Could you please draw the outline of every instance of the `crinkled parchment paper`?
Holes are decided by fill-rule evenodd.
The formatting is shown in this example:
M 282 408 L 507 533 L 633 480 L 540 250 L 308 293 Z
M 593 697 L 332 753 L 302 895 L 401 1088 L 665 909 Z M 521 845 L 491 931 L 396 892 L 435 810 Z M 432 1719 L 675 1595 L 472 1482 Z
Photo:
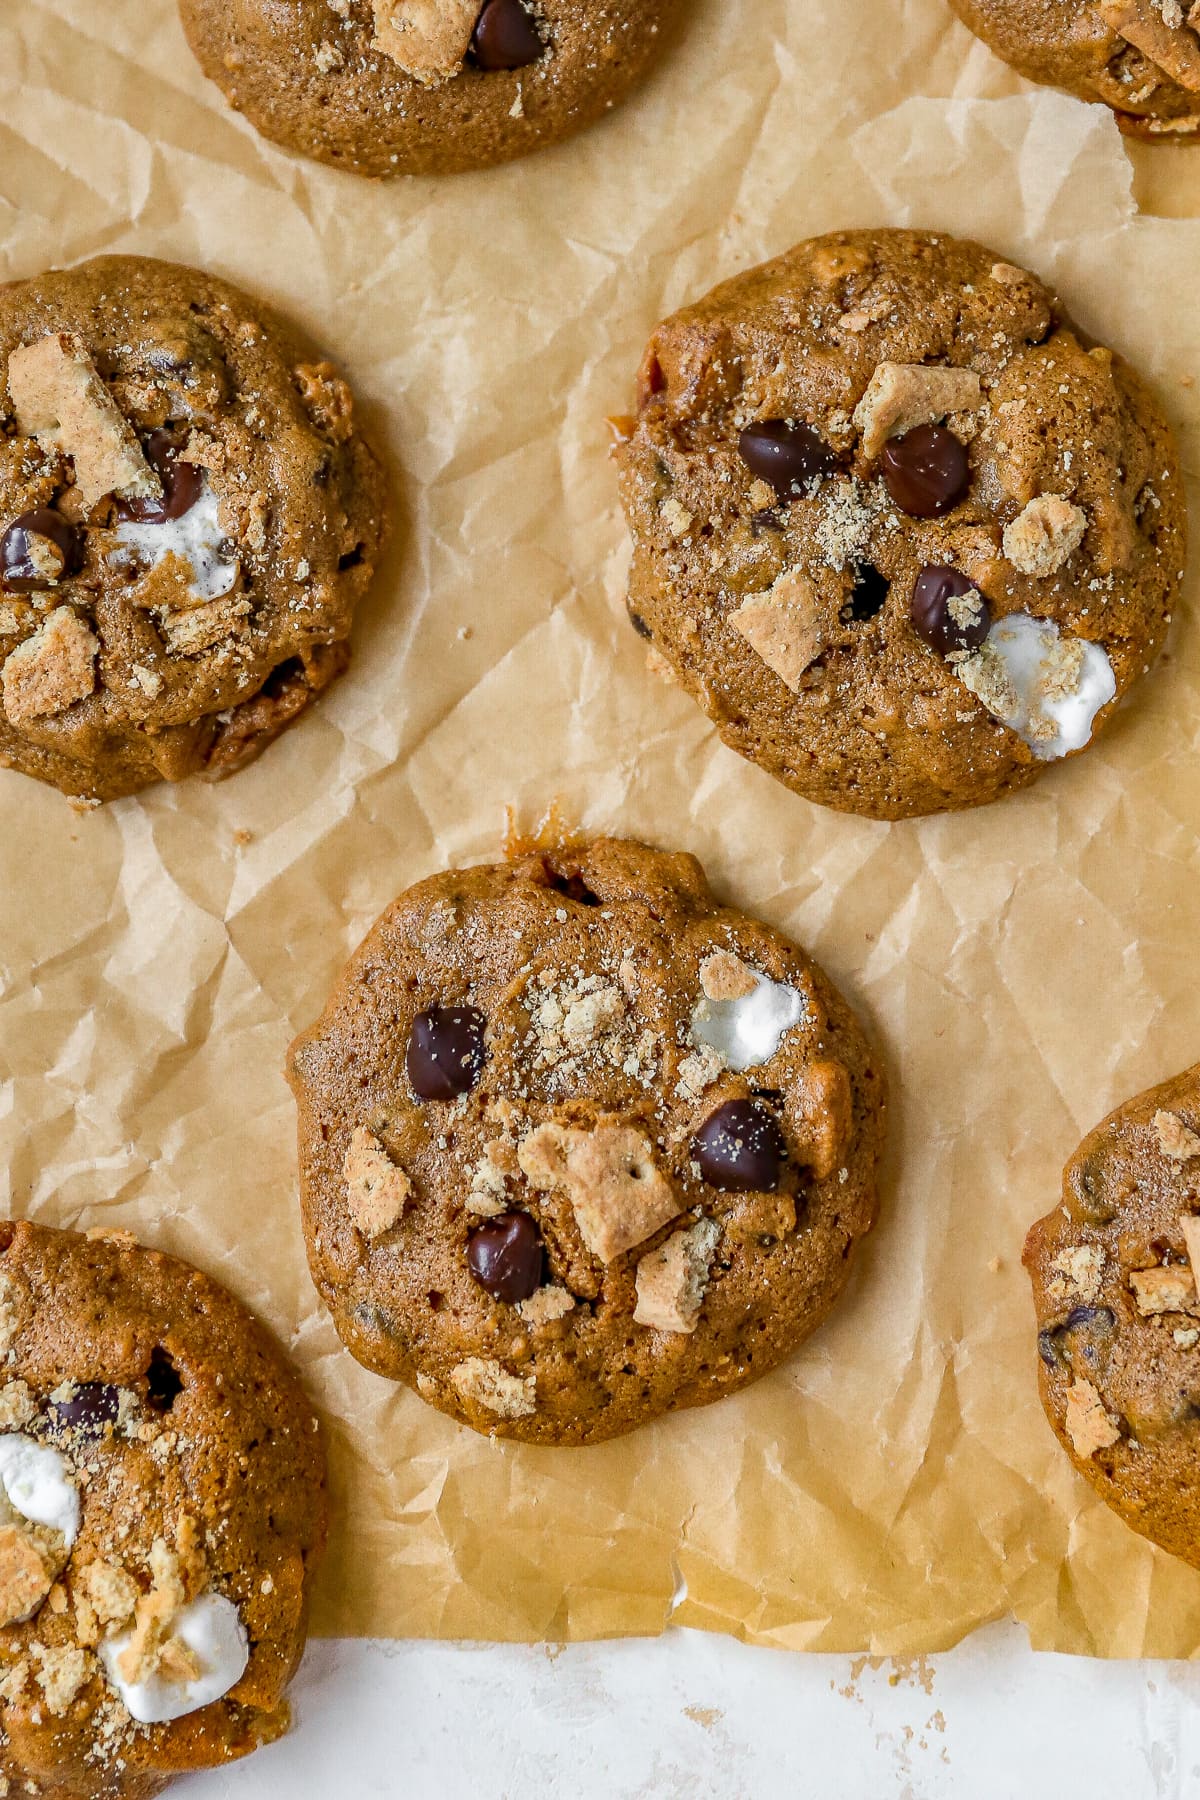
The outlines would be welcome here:
M 1082 1133 L 1122 1097 L 1200 1057 L 1195 965 L 1200 767 L 1200 637 L 1182 617 L 1160 670 L 1094 752 L 987 812 L 890 827 L 816 810 L 735 757 L 685 698 L 651 678 L 620 610 L 626 555 L 602 417 L 626 408 L 642 342 L 661 313 L 816 230 L 889 221 L 970 233 L 1055 279 L 1082 322 L 1157 379 L 1194 473 L 1200 436 L 1195 278 L 1200 261 L 1200 151 L 1126 152 L 1105 112 L 1021 84 L 931 0 L 701 0 L 652 87 L 592 134 L 523 165 L 475 177 L 374 186 L 291 159 L 253 136 L 196 73 L 169 0 L 5 0 L 0 9 L 0 276 L 119 249 L 199 262 L 279 302 L 341 360 L 394 467 L 402 529 L 359 629 L 354 670 L 303 724 L 229 785 L 159 790 L 82 819 L 33 781 L 0 773 L 0 1142 L 9 1209 L 57 1224 L 125 1226 L 219 1275 L 289 1341 L 329 1423 L 339 1521 L 316 1612 L 322 1632 L 554 1639 L 658 1630 L 669 1617 L 788 1647 L 912 1652 L 947 1646 L 979 1621 L 1015 1611 L 1039 1645 L 1123 1655 L 1193 1653 L 1200 1645 L 1200 1575 L 1148 1548 L 1090 1496 L 1055 1446 L 1036 1397 L 1032 1311 L 1018 1259 L 1024 1226 L 1056 1199 L 1061 1166 Z M 510 802 L 530 826 L 554 796 L 580 822 L 694 850 L 721 891 L 802 939 L 855 1001 L 885 1045 L 897 1101 L 883 1216 L 836 1317 L 788 1368 L 738 1398 L 594 1450 L 554 1452 L 484 1441 L 352 1363 L 312 1297 L 297 1224 L 292 1106 L 281 1072 L 286 1042 L 317 1011 L 344 956 L 394 893 L 448 861 L 495 855 Z

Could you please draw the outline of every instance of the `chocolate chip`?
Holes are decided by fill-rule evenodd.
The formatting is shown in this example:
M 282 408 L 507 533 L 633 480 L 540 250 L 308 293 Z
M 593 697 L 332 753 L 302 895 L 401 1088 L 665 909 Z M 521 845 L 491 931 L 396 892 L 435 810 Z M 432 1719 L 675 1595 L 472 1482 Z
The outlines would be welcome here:
M 643 617 L 631 607 L 626 606 L 630 623 L 637 634 L 645 640 L 651 640 L 653 633 Z
M 890 582 L 873 564 L 865 563 L 856 567 L 854 585 L 849 599 L 840 615 L 843 623 L 863 623 L 873 618 L 882 610 L 890 591 Z
M 474 1086 L 485 1059 L 484 1036 L 486 1022 L 482 1013 L 471 1007 L 435 1007 L 418 1014 L 413 1023 L 406 1056 L 407 1073 L 414 1091 L 420 1099 L 450 1101 L 469 1091 Z
M 833 473 L 838 465 L 833 451 L 809 425 L 785 420 L 761 420 L 742 431 L 739 438 L 739 450 L 744 462 L 754 476 L 767 482 L 780 500 L 797 496 L 815 478 Z
M 531 1297 L 542 1286 L 544 1263 L 542 1243 L 532 1219 L 524 1212 L 503 1215 L 474 1231 L 468 1243 L 467 1260 L 472 1276 L 494 1298 L 509 1304 L 516 1304 Z
M 967 576 L 952 567 L 931 564 L 919 572 L 911 597 L 910 612 L 914 629 L 942 657 L 954 652 L 974 652 L 986 641 L 991 622 L 991 615 L 983 594 Z M 970 596 L 975 604 L 951 606 L 954 601 L 965 601 Z
M 693 1139 L 693 1153 L 705 1179 L 721 1190 L 773 1192 L 778 1189 L 787 1154 L 785 1139 L 773 1116 L 763 1107 L 752 1100 L 736 1100 L 725 1103 L 705 1121 Z
M 58 513 L 46 508 L 38 508 L 21 515 L 6 529 L 0 541 L 0 585 L 12 592 L 33 592 L 52 588 L 61 577 L 75 572 L 81 560 L 81 540 L 78 532 Z
M 148 1403 L 155 1410 L 163 1413 L 170 1411 L 183 1388 L 183 1383 L 168 1352 L 161 1346 L 156 1346 L 151 1355 L 146 1377 Z
M 479 17 L 472 40 L 471 51 L 478 67 L 487 72 L 513 70 L 530 65 L 543 55 L 545 47 L 530 13 L 520 0 L 487 0 Z
M 71 1397 L 48 1401 L 46 1413 L 48 1430 L 51 1436 L 73 1432 L 91 1437 L 101 1437 L 106 1426 L 116 1421 L 119 1409 L 119 1390 L 114 1385 L 98 1382 L 76 1383 Z
M 146 458 L 160 478 L 163 489 L 162 497 L 118 501 L 118 514 L 122 519 L 139 524 L 161 524 L 181 518 L 195 506 L 203 491 L 203 473 L 195 464 L 179 460 L 180 444 L 171 432 L 160 430 L 151 433 L 144 446 Z
M 888 442 L 883 451 L 881 463 L 885 484 L 894 503 L 909 516 L 927 518 L 939 516 L 951 510 L 966 493 L 970 478 L 967 454 L 959 439 L 944 427 L 921 425 Z

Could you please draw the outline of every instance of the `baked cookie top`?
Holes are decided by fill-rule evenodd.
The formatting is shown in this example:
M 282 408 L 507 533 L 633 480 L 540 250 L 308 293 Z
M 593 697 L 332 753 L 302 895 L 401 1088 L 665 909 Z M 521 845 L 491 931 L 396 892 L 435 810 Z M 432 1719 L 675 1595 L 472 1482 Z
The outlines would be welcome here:
M 294 150 L 361 174 L 443 173 L 490 166 L 551 144 L 605 115 L 645 74 L 684 0 L 297 0 L 285 8 L 266 0 L 179 0 L 184 28 L 203 70 L 261 133 Z
M 634 542 L 628 604 L 634 624 L 714 720 L 727 743 L 811 800 L 877 818 L 896 818 L 980 805 L 1034 780 L 1056 761 L 1086 745 L 1160 647 L 1185 558 L 1185 505 L 1171 432 L 1148 390 L 1118 354 L 1086 340 L 1037 278 L 978 245 L 928 233 L 880 230 L 831 234 L 731 280 L 656 329 L 640 370 L 637 417 L 615 421 L 621 491 Z
M 140 1247 L 124 1233 L 80 1235 L 23 1223 L 0 1225 L 0 1764 L 7 1792 L 97 1800 L 154 1795 L 175 1773 L 219 1764 L 249 1752 L 287 1727 L 284 1690 L 304 1647 L 309 1580 L 325 1539 L 324 1466 L 316 1419 L 294 1375 L 267 1334 L 220 1286 L 184 1263 Z
M 1200 1259 L 1200 1065 L 1120 1106 L 1084 1140 L 1065 1170 L 1062 1204 L 1031 1228 L 1024 1251 L 1037 1313 L 1041 1396 L 1051 1424 L 1074 1464 L 1109 1505 L 1135 1530 L 1200 1568 L 1200 1301 L 1196 1294 Z
M 949 0 L 963 21 L 1000 56 L 1032 80 L 1058 86 L 1088 101 L 1101 101 L 1116 111 L 1123 130 L 1156 141 L 1188 141 L 1200 128 L 1200 11 L 1192 0 Z
M 774 930 L 716 902 L 695 859 L 611 839 L 433 876 L 402 896 L 385 912 L 347 967 L 319 1021 L 292 1045 L 288 1072 L 299 1106 L 302 1213 L 312 1275 L 351 1353 L 476 1430 L 548 1444 L 585 1444 L 613 1437 L 669 1410 L 714 1401 L 770 1371 L 818 1325 L 843 1289 L 853 1248 L 872 1223 L 883 1108 L 883 1077 L 850 1010 L 808 956 Z
M 99 801 L 195 773 L 217 778 L 246 765 L 346 666 L 353 609 L 370 582 L 384 533 L 384 488 L 380 468 L 355 426 L 352 398 L 342 378 L 287 326 L 235 288 L 195 270 L 149 259 L 106 257 L 0 288 L 0 763 L 38 777 L 83 801 Z

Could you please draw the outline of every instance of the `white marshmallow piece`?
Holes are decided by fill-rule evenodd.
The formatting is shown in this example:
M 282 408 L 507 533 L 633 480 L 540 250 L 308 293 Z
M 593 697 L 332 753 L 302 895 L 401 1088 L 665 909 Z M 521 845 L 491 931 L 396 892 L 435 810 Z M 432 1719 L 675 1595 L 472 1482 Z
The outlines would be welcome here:
M 806 1012 L 806 1000 L 800 992 L 784 983 L 777 983 L 757 971 L 751 971 L 757 983 L 752 993 L 726 1002 L 702 998 L 692 1013 L 691 1029 L 695 1043 L 714 1049 L 732 1071 L 740 1072 L 767 1062 L 777 1051 L 786 1032 L 801 1022 Z
M 218 499 L 206 479 L 198 501 L 179 518 L 158 523 L 118 522 L 115 535 L 121 548 L 111 556 L 113 561 L 132 562 L 142 569 L 150 569 L 173 553 L 192 567 L 192 588 L 199 600 L 210 601 L 227 595 L 234 587 L 238 574 L 239 562 L 224 560 L 221 551 L 228 538 L 218 519 Z
M 995 704 L 986 678 L 977 685 L 972 676 L 981 659 L 973 657 L 959 667 L 960 676 L 994 716 L 1024 739 L 1040 760 L 1055 760 L 1083 747 L 1090 741 L 1096 714 L 1116 696 L 1116 680 L 1109 656 L 1099 644 L 1062 634 L 1055 622 L 1015 612 L 992 624 L 982 653 L 994 652 L 1002 663 L 1011 691 L 1003 711 Z M 1060 678 L 1064 646 L 1077 646 L 1082 654 L 1075 679 L 1070 683 Z
M 225 1695 L 243 1675 L 249 1659 L 248 1638 L 235 1605 L 226 1597 L 207 1592 L 185 1607 L 174 1621 L 173 1631 L 194 1654 L 201 1673 L 192 1681 L 171 1681 L 157 1673 L 141 1681 L 127 1682 L 121 1674 L 118 1659 L 131 1643 L 132 1630 L 102 1642 L 98 1651 L 109 1681 L 134 1720 L 143 1724 L 166 1723 L 200 1709 Z
M 68 1478 L 66 1459 L 55 1448 L 42 1445 L 24 1434 L 0 1435 L 0 1482 L 12 1508 L 29 1521 L 61 1533 L 69 1549 L 78 1534 L 81 1508 L 78 1491 Z

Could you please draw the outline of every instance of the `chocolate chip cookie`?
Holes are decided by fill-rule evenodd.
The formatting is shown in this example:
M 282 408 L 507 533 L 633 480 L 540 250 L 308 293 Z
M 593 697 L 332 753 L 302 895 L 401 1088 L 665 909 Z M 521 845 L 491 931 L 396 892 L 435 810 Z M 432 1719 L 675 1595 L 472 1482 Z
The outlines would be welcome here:
M 1160 647 L 1185 558 L 1185 505 L 1172 435 L 1151 393 L 1119 355 L 1084 338 L 1038 278 L 975 244 L 928 233 L 883 230 L 833 233 L 728 282 L 657 328 L 641 365 L 637 417 L 613 420 L 621 488 L 634 546 L 628 601 L 632 622 L 712 718 L 726 742 L 807 798 L 884 820 L 977 806 L 1031 782 L 1092 739 Z
M 239 1758 L 287 1729 L 286 1687 L 304 1648 L 309 1585 L 325 1539 L 324 1465 L 316 1418 L 282 1355 L 256 1322 L 217 1284 L 182 1262 L 140 1247 L 126 1234 L 60 1232 L 27 1223 L 0 1223 L 0 1757 L 0 1792 L 90 1800 L 149 1800 L 176 1774 Z
M 1199 1065 L 1121 1106 L 1085 1139 L 1065 1170 L 1062 1205 L 1032 1227 L 1024 1250 L 1038 1317 L 1041 1395 L 1050 1422 L 1074 1464 L 1102 1497 L 1133 1529 L 1200 1568 L 1200 1310 L 1196 1271 L 1200 1269 L 1200 1069 Z
M 385 531 L 383 473 L 355 425 L 352 397 L 342 378 L 286 324 L 228 284 L 191 269 L 145 258 L 106 257 L 0 288 L 0 763 L 51 783 L 80 802 L 95 803 L 194 774 L 219 779 L 251 762 L 346 667 L 353 610 L 371 580 Z
M 184 27 L 202 69 L 263 135 L 319 160 L 366 175 L 433 174 L 485 167 L 526 154 L 562 139 L 607 114 L 645 74 L 683 0 L 298 0 L 286 7 L 264 0 L 179 0 Z
M 1154 141 L 1193 142 L 1200 127 L 1200 9 L 1190 0 L 1013 0 L 949 0 L 955 11 L 996 53 L 1030 79 L 1062 88 L 1086 100 L 1107 104 L 1115 111 L 1123 131 Z
M 665 1412 L 729 1395 L 774 1368 L 823 1320 L 842 1290 L 856 1243 L 872 1224 L 884 1102 L 882 1074 L 849 1008 L 808 956 L 774 930 L 716 902 L 695 859 L 619 840 L 518 853 L 507 863 L 439 874 L 405 893 L 385 912 L 347 967 L 319 1021 L 292 1045 L 288 1072 L 299 1106 L 302 1213 L 312 1275 L 352 1355 L 478 1431 L 551 1445 L 582 1445 L 614 1437 Z

